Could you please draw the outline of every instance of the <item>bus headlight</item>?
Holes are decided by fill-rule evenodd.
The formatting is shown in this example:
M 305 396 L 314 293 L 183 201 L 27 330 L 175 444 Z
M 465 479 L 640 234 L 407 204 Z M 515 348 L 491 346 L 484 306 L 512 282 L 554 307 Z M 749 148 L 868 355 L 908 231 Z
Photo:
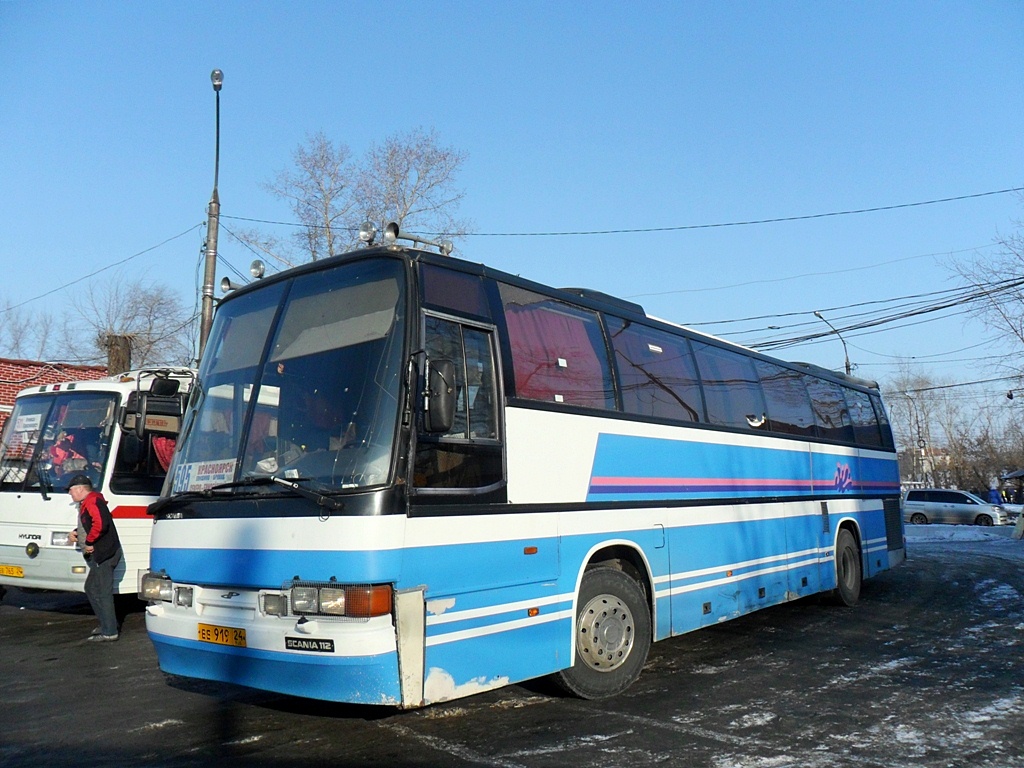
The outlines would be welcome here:
M 193 593 L 194 591 L 192 587 L 179 587 L 174 590 L 174 604 L 180 607 L 191 607 L 193 603 Z
M 293 587 L 291 590 L 291 608 L 293 612 L 298 614 L 311 613 L 316 613 L 318 609 L 318 590 L 314 587 Z
M 58 546 L 63 547 L 72 546 L 72 542 L 70 541 L 68 532 L 53 532 L 51 535 L 51 546 Z
M 331 615 L 345 615 L 346 599 L 346 594 L 344 589 L 330 588 L 323 588 L 319 590 L 319 612 Z
M 140 593 L 140 599 L 152 602 L 169 602 L 172 600 L 173 590 L 171 580 L 164 575 L 152 573 L 147 573 L 142 578 Z
M 392 588 L 389 584 L 375 585 L 338 585 L 333 580 L 328 586 L 327 582 L 284 585 L 290 597 L 290 610 L 292 614 L 330 616 L 364 619 L 390 614 L 392 607 Z M 269 594 L 264 597 L 264 609 L 266 613 L 274 615 L 285 615 L 286 611 L 279 614 L 272 611 L 270 606 L 277 607 Z

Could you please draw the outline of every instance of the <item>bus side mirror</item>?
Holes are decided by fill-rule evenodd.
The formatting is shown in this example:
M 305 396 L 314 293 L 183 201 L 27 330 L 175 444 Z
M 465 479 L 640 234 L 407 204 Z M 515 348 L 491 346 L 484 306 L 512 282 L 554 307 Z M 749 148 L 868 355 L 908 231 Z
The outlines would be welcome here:
M 452 360 L 445 359 L 428 360 L 427 369 L 427 386 L 424 416 L 424 427 L 427 432 L 442 434 L 449 431 L 453 426 L 456 400 L 455 393 L 455 366 Z
M 147 412 L 148 398 L 148 393 L 144 392 L 139 393 L 137 408 L 135 416 L 135 434 L 141 440 L 145 435 L 145 428 Z

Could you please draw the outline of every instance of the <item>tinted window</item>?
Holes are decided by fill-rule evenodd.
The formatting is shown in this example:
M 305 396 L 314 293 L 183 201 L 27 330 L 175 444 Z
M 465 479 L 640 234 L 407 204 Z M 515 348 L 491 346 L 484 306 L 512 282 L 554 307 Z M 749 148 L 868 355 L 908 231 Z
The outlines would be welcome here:
M 615 356 L 624 409 L 626 413 L 665 419 L 688 421 L 703 421 L 703 407 L 696 367 L 687 339 L 614 318 L 607 318 Z
M 883 447 L 889 449 L 895 449 L 891 426 L 889 421 L 880 396 L 872 393 L 869 397 L 873 406 L 879 425 Z
M 615 407 L 614 393 L 603 334 L 596 314 L 531 292 L 502 284 L 501 291 L 512 357 L 516 396 L 523 398 L 595 408 L 610 409 Z
M 424 303 L 440 308 L 480 317 L 489 318 L 490 312 L 485 292 L 483 278 L 430 265 L 422 265 L 420 269 L 420 280 Z
M 811 398 L 811 402 L 819 437 L 827 439 L 853 442 L 853 432 L 842 389 L 838 384 L 812 376 L 807 376 L 805 380 Z
M 809 397 L 803 379 L 803 374 L 765 361 L 755 360 L 756 366 L 764 393 L 771 430 L 776 432 L 813 437 L 815 433 L 815 424 Z
M 868 394 L 853 389 L 845 388 L 845 394 L 851 420 L 853 425 L 855 438 L 858 444 L 876 447 L 880 447 L 882 443 L 877 417 Z
M 744 355 L 698 342 L 693 342 L 703 387 L 709 423 L 751 429 L 768 429 L 764 399 L 752 359 Z

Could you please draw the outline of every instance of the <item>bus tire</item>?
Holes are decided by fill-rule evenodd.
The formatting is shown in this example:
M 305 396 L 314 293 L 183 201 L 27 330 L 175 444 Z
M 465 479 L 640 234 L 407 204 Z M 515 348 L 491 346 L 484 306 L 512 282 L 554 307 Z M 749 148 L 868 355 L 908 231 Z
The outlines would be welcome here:
M 577 603 L 577 613 L 574 627 L 575 659 L 573 666 L 558 673 L 555 680 L 565 691 L 584 699 L 599 699 L 614 696 L 626 690 L 639 676 L 645 663 L 652 639 L 651 613 L 644 591 L 639 583 L 621 570 L 606 566 L 598 566 L 584 572 Z
M 858 601 L 861 589 L 862 579 L 862 572 L 861 553 L 854 536 L 848 529 L 841 529 L 836 542 L 835 557 L 837 585 L 831 596 L 836 604 L 851 607 Z

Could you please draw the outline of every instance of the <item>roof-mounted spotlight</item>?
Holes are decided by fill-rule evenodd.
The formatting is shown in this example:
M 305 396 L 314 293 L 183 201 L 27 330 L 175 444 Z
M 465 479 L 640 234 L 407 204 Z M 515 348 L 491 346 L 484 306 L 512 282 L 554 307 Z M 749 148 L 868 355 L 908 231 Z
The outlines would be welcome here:
M 250 264 L 250 273 L 254 279 L 259 279 L 263 277 L 265 273 L 265 264 L 261 260 L 257 259 Z
M 223 277 L 221 281 L 220 286 L 222 293 L 227 293 L 231 291 L 236 290 L 243 287 L 243 286 L 232 282 L 229 277 Z
M 373 222 L 367 221 L 361 225 L 358 235 L 360 240 L 368 246 L 372 245 L 377 235 L 377 229 Z
M 389 222 L 384 229 L 383 237 L 389 248 L 394 249 L 398 248 L 396 241 L 400 239 L 437 248 L 440 253 L 444 255 L 450 255 L 453 249 L 453 244 L 447 240 L 439 242 L 430 240 L 404 232 L 400 231 L 398 223 L 393 222 Z

